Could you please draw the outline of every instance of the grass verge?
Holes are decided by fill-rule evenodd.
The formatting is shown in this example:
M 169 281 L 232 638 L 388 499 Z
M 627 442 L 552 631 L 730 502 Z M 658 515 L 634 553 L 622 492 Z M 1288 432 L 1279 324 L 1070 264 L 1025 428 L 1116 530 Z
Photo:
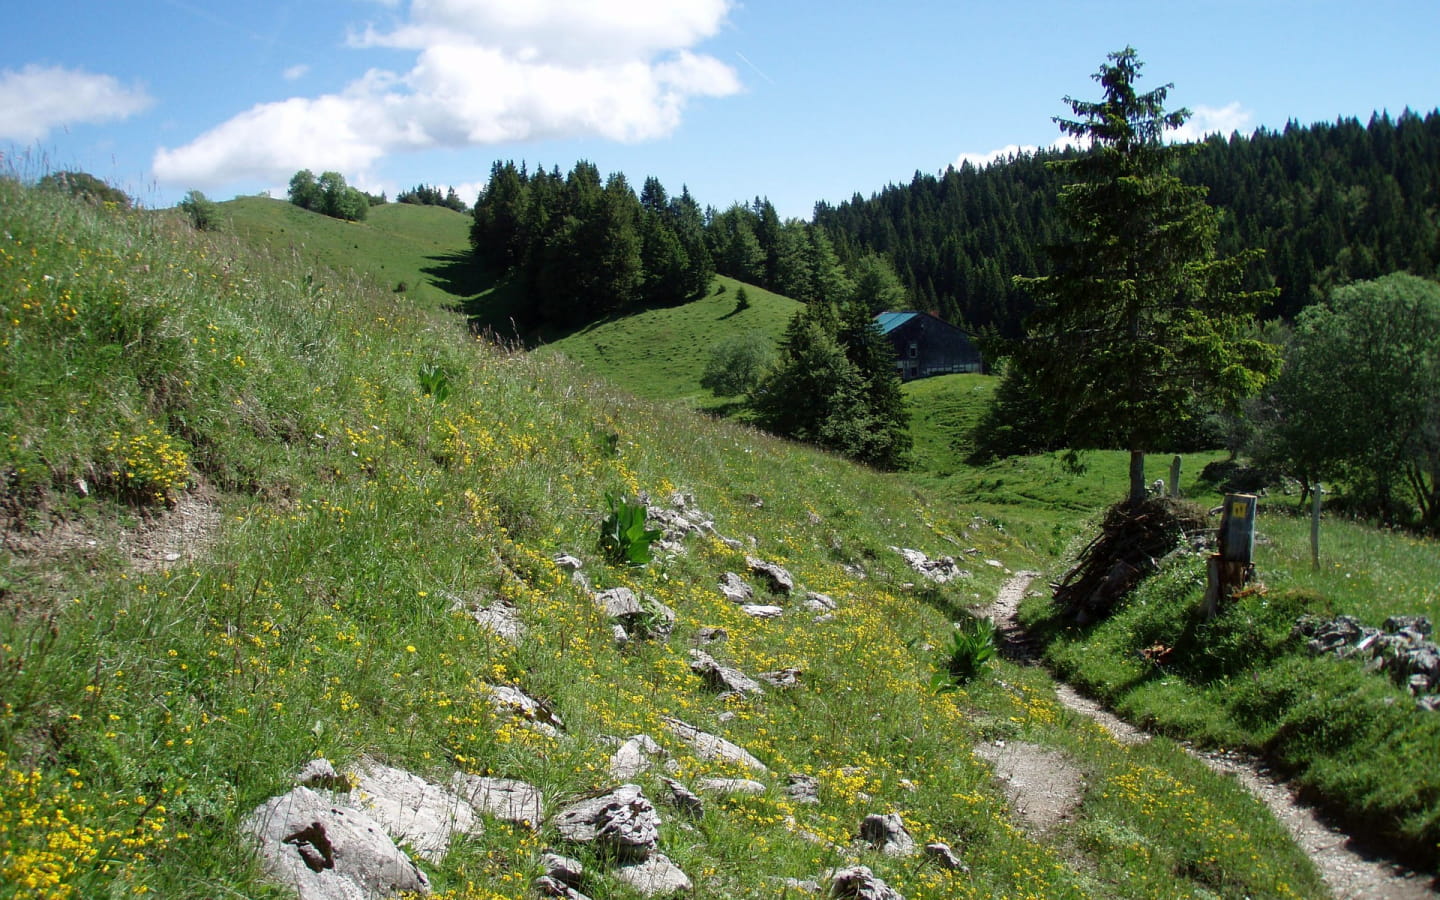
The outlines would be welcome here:
M 0 601 L 0 895 L 51 898 L 128 895 L 282 897 L 264 883 L 236 823 L 316 755 L 342 766 L 367 754 L 441 781 L 455 770 L 525 779 L 552 804 L 607 785 L 611 738 L 648 732 L 677 759 L 679 778 L 736 773 L 670 737 L 662 718 L 678 717 L 738 742 L 769 765 L 763 796 L 711 799 L 697 823 L 666 822 L 662 848 L 712 897 L 770 897 L 844 862 L 863 861 L 909 898 L 1315 895 L 1313 872 L 1255 802 L 1236 796 L 1194 808 L 1221 811 L 1189 821 L 1153 804 L 1173 778 L 1191 783 L 1203 777 L 1110 745 L 1054 711 L 1042 672 L 1001 669 L 957 694 L 929 689 L 955 612 L 991 598 L 1006 573 L 975 559 L 1035 560 L 1009 531 L 961 506 L 920 496 L 909 483 L 594 382 L 570 363 L 475 341 L 457 319 L 436 317 L 362 277 L 349 281 L 292 254 L 265 255 L 230 234 L 194 234 L 176 217 L 91 207 L 0 179 L 3 422 L 6 528 Z M 1016 825 L 987 765 L 968 751 L 975 741 L 1008 734 L 1068 750 L 1109 790 L 1087 794 L 1081 819 L 1092 831 L 1032 834 Z M 493 823 L 427 868 L 442 899 L 524 897 L 555 834 Z M 644 493 L 662 503 L 681 493 L 741 549 L 703 533 L 641 568 L 605 565 L 598 544 L 606 497 Z M 551 561 L 562 551 L 581 557 L 594 587 L 629 586 L 674 608 L 680 621 L 668 641 L 618 647 L 592 596 Z M 745 570 L 747 553 L 787 566 L 803 589 L 826 592 L 840 608 L 819 622 L 796 598 L 765 596 L 787 608 L 778 620 L 751 619 L 717 590 L 722 573 Z M 744 700 L 712 694 L 687 666 L 686 648 L 701 626 L 727 628 L 723 660 L 750 673 L 799 668 L 802 685 Z M 966 858 L 968 873 L 884 856 L 855 842 L 862 817 L 895 811 L 918 841 L 947 840 Z M 184 504 L 202 499 L 216 513 L 203 550 L 141 566 L 124 536 L 183 527 Z M 517 686 L 549 702 L 567 725 L 555 738 L 499 712 L 487 698 L 494 685 Z M 958 556 L 971 576 L 923 589 L 894 547 Z M 514 604 L 528 632 L 514 645 L 475 625 L 465 608 L 501 600 Z M 782 788 L 792 771 L 818 779 L 821 803 L 795 804 Z M 1236 843 L 1265 849 L 1251 858 L 1204 842 L 1220 816 Z M 420 372 L 445 371 L 449 395 L 426 394 Z M 595 896 L 628 896 L 599 866 Z M 1152 780 L 1129 792 L 1118 781 L 1130 768 Z M 1159 860 L 1138 880 L 1133 865 Z M 1202 794 L 1228 791 L 1216 777 Z

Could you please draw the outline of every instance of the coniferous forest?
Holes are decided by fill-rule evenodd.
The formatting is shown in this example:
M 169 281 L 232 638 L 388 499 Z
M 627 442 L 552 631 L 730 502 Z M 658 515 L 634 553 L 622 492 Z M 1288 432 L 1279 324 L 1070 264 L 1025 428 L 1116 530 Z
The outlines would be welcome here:
M 1246 247 L 1264 248 L 1266 254 L 1247 275 L 1247 288 L 1278 286 L 1279 294 L 1261 316 L 1291 319 L 1327 287 L 1401 271 L 1433 277 L 1440 263 L 1440 112 L 1419 115 L 1408 111 L 1395 118 L 1380 113 L 1365 126 L 1353 119 L 1226 138 L 1215 136 L 1194 146 L 1179 162 L 1182 181 L 1209 187 L 1208 203 L 1223 210 L 1218 252 L 1229 256 Z M 946 320 L 1016 338 L 1033 301 L 1012 283 L 1012 276 L 1048 275 L 1045 248 L 1060 239 L 1054 205 L 1062 177 L 1046 164 L 1073 151 L 1030 154 L 977 169 L 967 164 L 936 176 L 917 173 L 907 185 L 891 185 L 865 199 L 858 194 L 840 205 L 817 204 L 813 223 L 824 228 L 843 262 L 874 252 L 890 258 L 918 308 L 936 311 Z
M 781 220 L 767 198 L 716 210 L 683 191 L 673 198 L 655 178 L 647 178 L 638 196 L 620 173 L 603 178 L 593 164 L 581 162 L 568 174 L 498 162 L 474 211 L 472 242 L 485 264 L 520 275 L 531 299 L 532 322 L 573 327 L 640 304 L 682 302 L 702 291 L 714 271 L 805 301 L 848 297 L 860 281 L 875 281 L 873 304 L 929 310 L 956 324 L 1015 338 L 1034 303 L 1011 279 L 1049 274 L 1046 249 L 1062 238 L 1054 205 L 1063 177 L 1048 164 L 1079 152 L 1074 149 L 1021 155 L 978 168 L 968 163 L 936 175 L 924 174 L 839 204 L 817 203 L 812 221 Z M 1253 247 L 1266 251 L 1245 277 L 1247 289 L 1279 288 L 1261 318 L 1292 318 L 1327 288 L 1401 271 L 1432 277 L 1440 265 L 1440 110 L 1422 116 L 1407 110 L 1397 118 L 1378 113 L 1365 126 L 1355 119 L 1206 139 L 1181 154 L 1179 175 L 1186 183 L 1208 187 L 1208 203 L 1223 210 L 1217 250 L 1223 257 Z

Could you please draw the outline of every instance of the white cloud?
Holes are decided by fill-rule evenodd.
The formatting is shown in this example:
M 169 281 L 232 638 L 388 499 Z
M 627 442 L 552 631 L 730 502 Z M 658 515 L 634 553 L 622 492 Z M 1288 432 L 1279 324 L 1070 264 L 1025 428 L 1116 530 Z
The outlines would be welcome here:
M 1170 143 L 1181 143 L 1197 141 L 1213 134 L 1228 135 L 1235 131 L 1244 129 L 1252 122 L 1253 115 L 1237 101 L 1220 108 L 1201 105 L 1195 107 L 1189 120 L 1180 128 L 1167 133 L 1166 140 Z M 1035 153 L 1042 149 L 1035 145 L 1010 144 L 986 153 L 960 153 L 952 163 L 957 170 L 966 161 L 978 169 L 993 163 Z M 1067 148 L 1088 146 L 1088 142 L 1068 134 L 1063 134 L 1043 149 L 1062 150 Z
M 125 87 L 115 77 L 55 66 L 47 67 L 31 64 L 17 71 L 9 69 L 0 71 L 0 138 L 25 142 L 43 139 L 55 128 L 77 123 L 93 123 L 125 119 L 151 106 L 153 99 L 139 86 Z
M 282 75 L 285 80 L 294 81 L 304 77 L 310 70 L 310 66 L 306 64 L 297 64 L 286 68 L 283 72 Z
M 1171 133 L 1170 140 L 1176 143 L 1199 141 L 1212 134 L 1219 134 L 1227 137 L 1234 132 L 1246 130 L 1254 117 L 1250 111 L 1243 108 L 1239 102 L 1235 101 L 1221 108 L 1198 105 L 1193 109 L 1191 118 L 1180 128 Z
M 954 161 L 953 166 L 958 169 L 967 162 L 977 169 L 981 169 L 993 162 L 1011 159 L 1020 156 L 1029 155 L 1037 152 L 1040 148 L 1034 145 L 1025 145 L 1011 144 L 1004 147 L 984 153 L 961 153 Z
M 372 166 L 389 154 L 433 147 L 457 147 L 539 139 L 589 137 L 631 142 L 661 138 L 675 131 L 691 98 L 728 96 L 741 90 L 734 69 L 691 48 L 720 29 L 732 0 L 432 0 L 414 0 L 407 21 L 384 33 L 371 27 L 351 39 L 352 48 L 386 47 L 416 51 L 413 67 L 403 73 L 374 69 L 339 93 L 258 105 L 175 149 L 161 148 L 154 157 L 155 176 L 162 182 L 213 187 L 238 178 L 284 179 L 299 168 L 334 169 L 362 181 Z

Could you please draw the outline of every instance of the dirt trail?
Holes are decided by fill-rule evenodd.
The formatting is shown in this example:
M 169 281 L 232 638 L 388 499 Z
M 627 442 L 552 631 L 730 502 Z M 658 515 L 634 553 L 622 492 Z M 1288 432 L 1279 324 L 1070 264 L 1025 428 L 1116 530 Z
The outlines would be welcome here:
M 1287 785 L 1268 771 L 1259 761 L 1237 753 L 1211 754 L 1192 750 L 1188 751 L 1215 770 L 1232 776 L 1266 804 L 1294 839 L 1310 856 L 1336 900 L 1431 900 L 1440 895 L 1428 888 L 1425 879 L 1385 862 L 1363 856 L 1351 848 L 1349 836 L 1325 824 L 1312 809 L 1299 803 Z M 1018 661 L 1035 664 L 1039 655 L 1018 621 L 1017 610 L 1037 572 L 1020 572 L 1006 582 L 989 611 L 1000 635 L 1002 652 Z M 1063 683 L 1056 681 L 1057 697 L 1064 706 L 1097 722 L 1123 743 L 1138 743 L 1148 740 L 1150 735 L 1119 718 Z M 1032 761 L 1043 765 L 1043 757 L 1036 756 Z M 1036 780 L 1045 782 L 1045 775 L 1036 775 Z

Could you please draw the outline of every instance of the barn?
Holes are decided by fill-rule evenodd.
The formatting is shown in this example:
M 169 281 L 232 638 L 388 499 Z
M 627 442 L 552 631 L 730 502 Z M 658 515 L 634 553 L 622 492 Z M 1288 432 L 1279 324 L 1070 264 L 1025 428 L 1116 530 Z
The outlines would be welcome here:
M 896 351 L 896 369 L 902 381 L 942 374 L 974 372 L 983 371 L 980 352 L 965 331 L 929 313 L 909 311 L 901 312 L 886 311 L 876 315 L 876 323 Z

